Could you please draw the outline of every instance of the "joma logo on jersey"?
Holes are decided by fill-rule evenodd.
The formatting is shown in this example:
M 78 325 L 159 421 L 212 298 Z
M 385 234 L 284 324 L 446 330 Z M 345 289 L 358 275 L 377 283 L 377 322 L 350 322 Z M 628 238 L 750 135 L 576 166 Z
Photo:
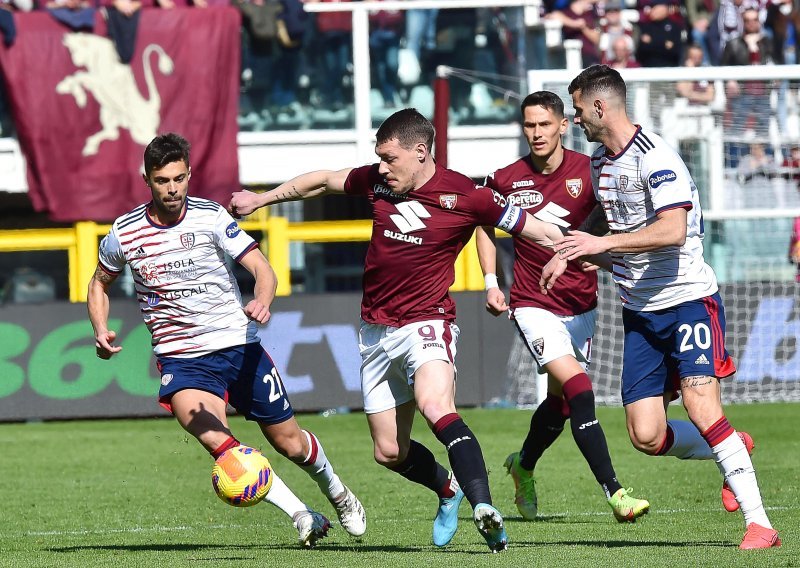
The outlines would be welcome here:
M 543 196 L 539 191 L 531 190 L 524 190 L 522 191 L 516 192 L 508 196 L 508 202 L 523 209 L 526 209 L 537 206 L 543 202 Z
M 578 178 L 573 179 L 568 179 L 565 181 L 566 189 L 570 196 L 577 198 L 582 192 L 582 179 Z
M 523 187 L 533 187 L 535 184 L 534 180 L 520 180 L 512 182 L 512 189 L 515 189 Z
M 661 170 L 652 174 L 648 179 L 651 188 L 656 188 L 664 182 L 673 181 L 677 179 L 677 176 L 675 172 L 671 170 Z

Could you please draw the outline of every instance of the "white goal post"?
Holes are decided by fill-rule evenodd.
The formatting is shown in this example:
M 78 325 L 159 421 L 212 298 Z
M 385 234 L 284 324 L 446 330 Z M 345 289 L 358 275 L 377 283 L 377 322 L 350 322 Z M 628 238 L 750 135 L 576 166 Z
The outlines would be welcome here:
M 800 285 L 795 281 L 796 267 L 787 260 L 793 220 L 800 215 L 800 170 L 783 165 L 792 148 L 800 148 L 800 66 L 749 66 L 739 67 L 666 68 L 620 70 L 628 86 L 628 110 L 634 121 L 659 133 L 679 151 L 698 185 L 704 210 L 706 259 L 716 270 L 727 315 L 726 344 L 738 367 L 737 375 L 722 383 L 725 402 L 800 401 Z M 622 362 L 621 307 L 609 275 L 601 275 L 598 322 L 590 371 L 599 404 L 620 404 L 620 378 Z M 512 351 L 507 371 L 507 400 L 518 405 L 536 404 L 546 394 L 546 382 L 537 379 L 531 358 L 520 341 Z M 556 70 L 537 70 L 528 72 L 528 91 L 550 90 L 562 96 L 567 114 L 571 119 L 571 99 L 566 89 L 578 71 Z M 725 93 L 730 81 L 741 87 L 756 80 L 765 86 L 756 107 L 759 116 L 744 121 L 733 115 L 733 106 Z M 694 105 L 675 93 L 679 81 L 708 82 L 714 85 L 715 97 L 710 104 Z M 573 125 L 564 137 L 565 146 L 590 154 L 595 145 L 587 143 L 581 130 Z M 763 154 L 760 161 L 747 157 Z

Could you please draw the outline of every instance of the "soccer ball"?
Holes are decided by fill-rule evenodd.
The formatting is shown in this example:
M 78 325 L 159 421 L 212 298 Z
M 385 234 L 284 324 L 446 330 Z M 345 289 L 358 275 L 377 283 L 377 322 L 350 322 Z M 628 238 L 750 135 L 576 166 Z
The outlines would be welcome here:
M 273 481 L 273 476 L 270 463 L 266 457 L 259 451 L 248 446 L 240 445 L 226 451 L 218 457 L 213 466 L 211 478 L 214 489 L 219 498 L 232 506 L 241 507 L 247 507 L 259 503 L 266 495 L 270 489 Z

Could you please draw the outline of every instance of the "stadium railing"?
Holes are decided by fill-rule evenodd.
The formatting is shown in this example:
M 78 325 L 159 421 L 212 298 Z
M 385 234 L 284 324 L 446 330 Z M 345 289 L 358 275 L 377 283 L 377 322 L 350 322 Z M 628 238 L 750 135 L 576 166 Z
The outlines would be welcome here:
M 287 296 L 291 294 L 290 242 L 314 243 L 369 242 L 371 231 L 370 220 L 291 222 L 285 217 L 271 216 L 263 209 L 239 223 L 245 231 L 262 233 L 261 247 L 276 272 L 278 281 L 277 296 Z M 76 223 L 70 228 L 13 230 L 0 231 L 0 253 L 67 250 L 69 267 L 68 276 L 70 302 L 86 302 L 88 284 L 96 268 L 98 256 L 99 238 L 108 233 L 111 225 L 86 221 Z M 463 250 L 456 263 L 456 276 L 452 291 L 482 290 L 484 283 L 477 257 L 477 253 L 473 237 Z

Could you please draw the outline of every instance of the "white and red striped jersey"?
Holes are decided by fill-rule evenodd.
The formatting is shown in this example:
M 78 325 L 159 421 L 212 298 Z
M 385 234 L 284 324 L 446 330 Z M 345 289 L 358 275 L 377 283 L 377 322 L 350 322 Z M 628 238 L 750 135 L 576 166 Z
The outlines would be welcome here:
M 255 326 L 244 313 L 237 283 L 225 260 L 225 253 L 238 260 L 258 245 L 242 230 L 222 206 L 209 200 L 189 196 L 182 217 L 174 224 L 166 226 L 157 224 L 147 212 L 148 204 L 143 204 L 115 220 L 109 233 L 101 242 L 99 254 L 100 267 L 113 275 L 120 274 L 127 263 L 130 267 L 139 305 L 145 323 L 152 335 L 152 344 L 156 356 L 195 357 L 225 348 L 258 341 Z
M 612 253 L 614 281 L 617 285 L 624 307 L 637 311 L 654 311 L 713 294 L 718 290 L 716 276 L 703 257 L 704 226 L 697 188 L 680 156 L 657 134 L 637 128 L 636 132 L 625 148 L 618 155 L 610 155 L 603 144 L 591 156 L 592 182 L 596 197 L 604 208 L 609 227 L 612 232 L 634 233 L 656 221 L 658 214 L 669 209 L 682 208 L 687 209 L 687 232 L 685 244 L 642 253 Z

